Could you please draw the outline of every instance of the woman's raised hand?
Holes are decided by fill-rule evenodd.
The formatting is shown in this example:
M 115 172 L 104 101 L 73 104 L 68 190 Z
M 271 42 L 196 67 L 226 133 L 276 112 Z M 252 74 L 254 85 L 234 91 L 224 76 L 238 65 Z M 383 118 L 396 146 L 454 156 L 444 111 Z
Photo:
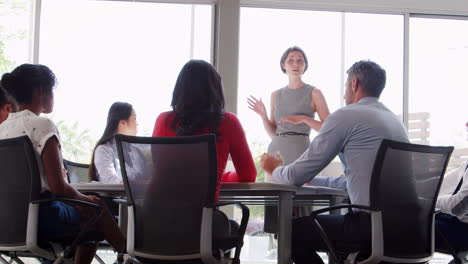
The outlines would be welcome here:
M 306 121 L 308 118 L 307 116 L 303 115 L 290 115 L 292 116 L 288 116 L 280 120 L 279 123 L 285 123 L 287 122 L 295 124 L 306 123 Z
M 267 118 L 267 114 L 265 105 L 264 104 L 261 99 L 258 99 L 251 95 L 250 98 L 247 98 L 248 106 L 249 108 L 258 114 L 263 118 Z

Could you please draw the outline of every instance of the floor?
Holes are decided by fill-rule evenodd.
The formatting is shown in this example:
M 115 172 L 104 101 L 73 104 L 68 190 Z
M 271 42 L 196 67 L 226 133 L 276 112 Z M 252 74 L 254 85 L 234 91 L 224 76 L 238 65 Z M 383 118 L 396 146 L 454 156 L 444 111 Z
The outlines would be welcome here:
M 276 249 L 268 250 L 269 244 L 269 240 L 267 236 L 246 236 L 245 243 L 241 256 L 241 262 L 247 264 L 269 264 L 276 263 Z M 99 250 L 98 255 L 107 263 L 112 264 L 115 260 L 116 256 L 114 252 L 109 250 Z M 433 258 L 430 262 L 432 264 L 445 264 L 449 263 L 452 258 L 448 255 L 440 254 L 436 253 Z M 34 259 L 24 259 L 23 261 L 27 264 L 36 264 L 41 262 Z M 327 254 L 320 254 L 326 263 L 328 262 Z M 93 264 L 99 264 L 97 261 L 93 261 Z

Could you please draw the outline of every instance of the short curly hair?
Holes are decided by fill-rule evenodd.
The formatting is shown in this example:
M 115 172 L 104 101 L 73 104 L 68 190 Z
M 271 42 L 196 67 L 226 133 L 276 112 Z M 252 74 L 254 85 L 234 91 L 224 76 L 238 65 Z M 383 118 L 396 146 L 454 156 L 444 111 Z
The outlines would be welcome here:
M 39 89 L 43 93 L 51 93 L 56 83 L 56 79 L 55 75 L 47 66 L 38 64 L 22 64 L 16 68 L 10 73 L 3 74 L 0 83 L 3 88 L 10 94 L 13 96 L 17 103 L 22 104 L 28 104 L 32 103 L 34 92 Z

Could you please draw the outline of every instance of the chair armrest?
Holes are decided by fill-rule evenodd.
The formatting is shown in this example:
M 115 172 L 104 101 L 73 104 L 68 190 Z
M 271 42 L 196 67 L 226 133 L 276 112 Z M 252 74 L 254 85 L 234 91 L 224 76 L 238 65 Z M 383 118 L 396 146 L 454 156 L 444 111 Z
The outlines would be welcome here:
M 249 208 L 240 202 L 219 202 L 214 204 L 214 207 L 217 207 L 229 205 L 234 205 L 241 209 L 242 213 L 241 223 L 240 224 L 239 235 L 244 235 L 248 220 L 250 216 L 250 212 Z
M 332 206 L 316 210 L 311 213 L 310 216 L 315 216 L 322 213 L 327 212 L 334 210 L 346 208 L 355 208 L 369 210 L 373 210 L 371 207 L 362 205 L 350 204 L 342 204 L 340 205 Z
M 249 208 L 240 202 L 217 202 L 219 203 L 215 203 L 214 206 L 217 207 L 229 205 L 234 205 L 241 209 L 242 213 L 242 215 L 239 232 L 240 237 L 244 235 L 245 234 L 245 230 L 247 226 L 248 220 L 250 216 L 250 212 Z
M 311 221 L 311 224 L 316 226 L 318 230 L 320 235 L 327 246 L 329 250 L 329 257 L 333 262 L 334 263 L 340 263 L 337 256 L 336 251 L 329 238 L 325 231 L 316 218 L 316 216 L 322 213 L 327 212 L 334 210 L 346 208 L 354 208 L 363 209 L 367 210 L 374 211 L 370 206 L 359 205 L 353 204 L 342 204 L 340 205 L 332 206 L 317 210 L 313 211 L 310 215 L 312 217 L 307 220 Z
M 65 198 L 61 198 L 57 197 L 55 198 L 51 198 L 35 200 L 34 200 L 30 202 L 34 204 L 38 203 L 42 203 L 54 201 L 61 201 L 77 205 L 81 205 L 91 207 L 93 207 L 97 209 L 102 209 L 100 205 L 93 203 L 88 202 L 80 200 Z
M 64 198 L 56 198 L 56 200 L 65 202 L 77 205 L 85 205 L 83 206 L 93 207 L 97 209 L 102 209 L 102 207 L 98 204 L 88 202 L 74 199 Z
M 215 207 L 230 205 L 234 205 L 240 208 L 242 212 L 242 216 L 238 234 L 238 243 L 235 250 L 234 258 L 232 261 L 233 264 L 237 264 L 240 263 L 240 257 L 241 249 L 243 245 L 243 240 L 250 215 L 250 211 L 249 208 L 240 202 L 219 202 L 214 204 L 214 208 Z
M 29 202 L 33 204 L 44 203 L 53 201 L 57 200 L 54 198 L 47 198 L 45 199 L 33 200 Z
M 114 202 L 120 205 L 130 206 L 131 204 L 127 201 L 129 200 L 123 199 L 113 199 L 113 203 Z
M 243 222 L 245 218 L 245 227 L 247 224 L 247 222 L 250 215 L 250 211 L 249 208 L 240 202 L 219 202 L 215 204 L 214 203 L 215 207 L 217 207 L 229 205 L 234 205 L 241 209 L 242 213 L 242 216 L 240 228 L 242 228 Z

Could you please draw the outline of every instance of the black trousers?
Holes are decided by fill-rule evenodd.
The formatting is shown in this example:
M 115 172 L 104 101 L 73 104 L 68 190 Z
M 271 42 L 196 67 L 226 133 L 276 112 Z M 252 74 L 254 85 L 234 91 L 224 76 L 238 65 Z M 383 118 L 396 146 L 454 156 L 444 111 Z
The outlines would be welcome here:
M 468 250 L 468 224 L 461 221 L 456 217 L 454 216 L 442 213 L 438 213 L 435 218 L 435 250 L 439 252 L 446 253 L 450 253 L 452 248 L 456 252 Z M 448 247 L 447 242 L 449 245 Z
M 319 215 L 317 218 L 323 228 L 340 256 L 345 256 L 350 253 L 359 251 L 366 255 L 369 255 L 371 244 L 371 222 L 369 214 L 362 212 L 356 213 L 349 213 L 345 215 Z M 328 248 L 322 239 L 318 230 L 313 223 L 313 217 L 307 216 L 293 220 L 292 247 L 292 259 L 297 264 L 309 264 L 314 263 L 323 264 L 322 258 L 315 251 L 322 251 L 327 252 Z

